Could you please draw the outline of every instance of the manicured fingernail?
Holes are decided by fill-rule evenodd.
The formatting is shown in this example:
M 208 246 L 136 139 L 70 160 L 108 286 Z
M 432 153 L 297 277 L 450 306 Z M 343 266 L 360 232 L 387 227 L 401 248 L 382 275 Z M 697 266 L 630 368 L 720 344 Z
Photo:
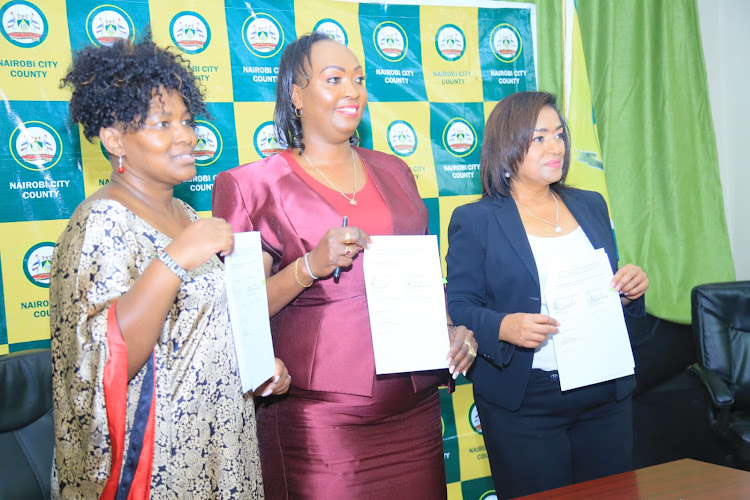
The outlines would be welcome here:
M 274 379 L 274 383 L 277 383 L 279 381 L 280 377 L 280 375 L 276 375 Z
M 262 397 L 266 397 L 268 396 L 272 393 L 272 389 L 270 388 L 268 388 L 262 395 Z
M 612 288 L 616 287 L 615 286 L 615 282 L 613 281 L 611 281 L 609 286 Z
M 459 374 L 459 372 L 454 372 L 452 376 L 454 380 L 456 380 Z
M 452 357 L 448 357 L 447 360 L 448 364 L 450 365 L 452 362 Z
M 449 373 L 453 374 L 455 366 L 451 365 L 449 367 Z
M 463 376 L 466 376 L 467 372 L 467 370 L 465 370 L 462 372 Z

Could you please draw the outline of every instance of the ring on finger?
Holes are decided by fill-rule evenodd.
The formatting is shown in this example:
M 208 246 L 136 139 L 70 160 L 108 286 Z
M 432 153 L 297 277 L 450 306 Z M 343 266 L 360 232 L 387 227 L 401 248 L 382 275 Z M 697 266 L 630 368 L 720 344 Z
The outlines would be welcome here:
M 348 243 L 345 248 L 345 250 L 344 254 L 347 256 L 351 256 L 352 254 L 351 246 Z
M 348 231 L 345 235 L 345 243 L 346 245 L 350 245 L 351 243 L 351 235 Z
M 477 355 L 476 350 L 473 348 L 469 340 L 467 339 L 468 340 L 464 340 L 464 344 L 467 346 L 469 354 L 476 358 Z

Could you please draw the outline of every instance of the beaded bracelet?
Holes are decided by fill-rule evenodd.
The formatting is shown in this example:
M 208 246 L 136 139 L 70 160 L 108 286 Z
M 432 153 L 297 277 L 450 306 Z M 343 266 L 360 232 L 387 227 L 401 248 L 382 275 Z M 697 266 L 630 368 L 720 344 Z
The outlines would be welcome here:
M 298 264 L 301 258 L 302 257 L 298 257 L 295 262 L 294 269 L 294 275 L 295 279 L 299 285 L 305 288 L 309 288 L 313 285 L 314 281 L 307 285 L 306 285 L 300 281 L 298 274 Z
M 163 250 L 158 250 L 156 254 L 159 260 L 165 264 L 167 268 L 173 272 L 182 280 L 184 280 L 188 272 L 184 269 L 175 261 Z
M 321 278 L 314 275 L 311 270 L 308 260 L 308 256 L 310 252 L 307 252 L 304 256 L 304 262 L 306 270 L 309 275 L 313 280 L 317 280 Z

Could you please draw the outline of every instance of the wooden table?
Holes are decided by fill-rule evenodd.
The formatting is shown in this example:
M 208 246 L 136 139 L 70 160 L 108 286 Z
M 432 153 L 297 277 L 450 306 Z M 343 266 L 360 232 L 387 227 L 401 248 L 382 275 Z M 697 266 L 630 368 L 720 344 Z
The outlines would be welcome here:
M 574 500 L 585 499 L 628 500 L 633 499 L 696 500 L 700 499 L 715 500 L 750 499 L 750 472 L 725 467 L 689 459 L 685 459 L 628 472 L 522 497 L 525 500 Z

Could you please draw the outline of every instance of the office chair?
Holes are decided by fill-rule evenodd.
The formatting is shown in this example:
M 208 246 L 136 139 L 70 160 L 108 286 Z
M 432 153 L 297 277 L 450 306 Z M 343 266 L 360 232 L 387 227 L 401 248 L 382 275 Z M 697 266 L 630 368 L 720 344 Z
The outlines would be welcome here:
M 51 355 L 49 349 L 36 349 L 0 356 L 0 499 L 50 499 L 51 475 L 54 444 L 54 426 L 52 412 L 52 386 Z
M 700 378 L 708 392 L 712 403 L 708 416 L 710 428 L 719 439 L 727 453 L 728 465 L 750 470 L 750 281 L 733 282 L 699 285 L 692 290 L 692 325 L 699 351 L 699 362 L 691 366 L 690 370 Z

